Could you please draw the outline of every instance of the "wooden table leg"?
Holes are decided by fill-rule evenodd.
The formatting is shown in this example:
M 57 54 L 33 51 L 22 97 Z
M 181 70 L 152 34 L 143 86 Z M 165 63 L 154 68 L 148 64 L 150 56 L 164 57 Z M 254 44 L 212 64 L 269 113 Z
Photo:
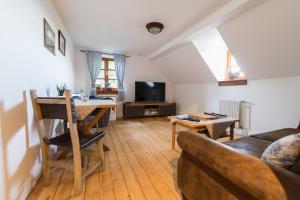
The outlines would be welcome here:
M 230 140 L 233 140 L 234 138 L 234 134 L 235 122 L 233 122 L 230 126 Z
M 109 111 L 109 108 L 104 108 L 100 110 L 94 117 L 94 119 L 87 123 L 86 120 L 84 120 L 82 125 L 79 125 L 78 123 L 78 129 L 82 131 L 83 133 L 87 134 L 91 134 L 90 131 L 98 122 L 104 115 L 105 113 Z
M 82 126 L 78 126 L 78 128 L 86 134 L 91 134 L 90 130 L 97 124 L 100 119 L 104 116 L 107 111 L 108 113 L 110 108 L 103 108 L 95 115 L 94 119 L 87 123 L 85 121 L 84 124 Z M 103 144 L 103 150 L 106 151 L 110 151 L 110 149 L 107 145 Z
M 175 150 L 176 140 L 176 124 L 174 121 L 172 124 L 172 150 Z
M 88 123 L 87 123 L 85 128 L 86 130 L 87 131 L 93 128 L 98 122 L 105 114 L 105 113 L 109 111 L 109 108 L 104 108 L 100 110 L 95 116 L 93 120 L 92 120 Z

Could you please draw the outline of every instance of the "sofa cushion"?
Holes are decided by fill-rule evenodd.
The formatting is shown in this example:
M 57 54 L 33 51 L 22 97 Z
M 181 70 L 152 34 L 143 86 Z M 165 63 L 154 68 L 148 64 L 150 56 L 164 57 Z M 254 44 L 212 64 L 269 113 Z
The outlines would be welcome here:
M 239 151 L 240 152 L 244 153 L 260 158 L 262 154 L 265 150 L 272 142 L 255 138 L 251 137 L 244 137 L 230 141 L 223 143 Z
M 282 138 L 276 141 L 269 146 L 267 148 L 264 152 L 261 158 L 263 160 L 273 164 L 274 165 L 283 168 L 288 169 L 296 164 L 296 162 L 300 155 L 300 134 L 293 134 L 295 135 L 290 135 Z
M 256 138 L 273 142 L 283 137 L 294 134 L 299 133 L 300 131 L 299 129 L 291 128 L 283 128 L 285 129 L 281 129 L 273 131 L 263 133 L 259 134 L 251 135 L 250 137 Z

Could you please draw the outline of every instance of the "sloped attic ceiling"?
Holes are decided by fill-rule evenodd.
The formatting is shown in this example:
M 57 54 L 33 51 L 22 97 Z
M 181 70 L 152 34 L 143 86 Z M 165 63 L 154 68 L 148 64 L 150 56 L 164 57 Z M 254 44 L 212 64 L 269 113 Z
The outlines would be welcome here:
M 296 76 L 300 75 L 300 11 L 300 0 L 269 0 L 231 19 L 217 28 L 221 34 L 225 42 L 233 54 L 241 69 L 249 80 L 258 79 L 263 79 L 290 76 Z M 155 60 L 162 68 L 171 81 L 177 84 L 197 83 L 208 82 L 215 82 L 216 80 L 199 53 L 192 43 L 188 43 L 160 57 Z
M 173 83 L 178 84 L 191 84 L 209 82 L 216 82 L 216 79 L 200 55 L 198 51 L 192 42 L 189 42 L 182 46 L 165 55 L 158 58 L 155 61 L 162 69 L 165 74 Z
M 218 29 L 227 45 L 231 50 L 242 70 L 248 79 L 260 79 L 300 75 L 300 0 L 272 0 L 264 2 L 264 3 L 235 18 L 220 26 Z

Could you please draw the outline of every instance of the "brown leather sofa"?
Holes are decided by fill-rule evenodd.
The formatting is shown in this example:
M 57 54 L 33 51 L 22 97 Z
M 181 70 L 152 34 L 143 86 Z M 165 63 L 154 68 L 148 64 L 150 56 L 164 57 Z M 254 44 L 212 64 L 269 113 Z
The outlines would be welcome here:
M 300 159 L 293 169 L 288 170 L 263 162 L 260 158 L 265 149 L 274 141 L 291 134 L 299 133 L 300 129 L 283 129 L 241 138 L 225 143 L 224 144 L 210 139 L 204 136 L 188 131 L 179 133 L 177 140 L 179 145 L 182 149 L 182 152 L 178 162 L 177 181 L 179 189 L 182 191 L 183 199 L 194 200 L 234 200 L 238 199 L 245 200 L 300 200 Z

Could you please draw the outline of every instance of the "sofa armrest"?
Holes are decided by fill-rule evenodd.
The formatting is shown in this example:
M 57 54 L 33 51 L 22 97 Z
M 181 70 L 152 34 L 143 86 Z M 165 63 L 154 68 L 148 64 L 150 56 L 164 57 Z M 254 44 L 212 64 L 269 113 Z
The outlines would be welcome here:
M 299 192 L 300 186 L 300 178 L 299 174 L 291 172 L 291 171 L 275 166 L 270 163 L 265 162 L 265 164 L 269 166 L 280 182 L 285 191 L 288 198 L 289 199 L 300 199 L 300 190 Z
M 225 182 L 230 183 L 256 199 L 268 199 L 273 200 L 296 199 L 300 197 L 299 192 L 291 195 L 287 195 L 284 187 L 282 187 L 281 179 L 277 178 L 277 173 L 274 173 L 272 169 L 262 161 L 259 159 L 246 154 L 241 153 L 236 150 L 221 143 L 210 139 L 194 132 L 187 131 L 185 132 L 180 132 L 177 139 L 179 146 L 183 149 L 183 154 L 187 154 L 198 162 L 202 164 L 207 168 L 220 176 Z M 222 184 L 226 187 L 226 183 L 222 183 L 218 180 L 214 180 Z M 189 172 L 181 172 L 185 174 Z M 294 177 L 295 181 L 298 177 Z M 233 194 L 236 191 L 232 190 Z M 291 196 L 297 198 L 290 198 Z M 200 168 L 202 166 L 196 166 Z M 298 181 L 296 181 L 297 185 Z

